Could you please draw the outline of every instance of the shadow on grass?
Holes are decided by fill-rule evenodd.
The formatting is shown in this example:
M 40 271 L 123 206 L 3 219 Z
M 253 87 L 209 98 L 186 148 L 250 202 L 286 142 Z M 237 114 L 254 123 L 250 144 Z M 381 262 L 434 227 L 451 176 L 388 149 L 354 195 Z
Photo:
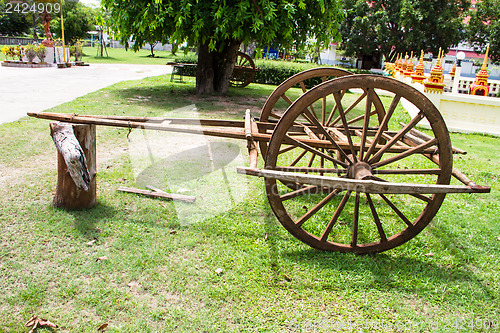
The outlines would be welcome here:
M 222 95 L 214 93 L 213 95 L 196 95 L 194 83 L 189 83 L 170 82 L 170 75 L 167 75 L 167 80 L 162 79 L 159 83 L 146 84 L 142 86 L 118 90 L 111 92 L 116 100 L 131 104 L 169 111 L 195 104 L 199 111 L 209 113 L 211 118 L 216 117 L 223 119 L 236 116 L 240 117 L 244 116 L 245 109 L 249 108 L 256 115 L 264 104 L 267 96 L 263 97 L 262 87 L 248 88 L 232 88 L 227 95 Z M 214 112 L 220 112 L 221 116 L 214 115 Z M 269 94 L 272 90 L 273 89 L 269 89 Z M 154 77 L 150 80 L 156 80 Z
M 202 101 L 204 98 L 198 99 L 194 93 L 194 87 L 190 85 L 178 83 L 171 83 L 169 82 L 165 84 L 147 87 L 135 87 L 111 92 L 115 95 L 114 99 L 131 104 L 135 104 L 157 109 L 160 109 L 164 112 Z
M 157 59 L 172 59 L 172 57 L 163 56 L 159 56 L 155 54 L 154 57 L 150 54 L 148 55 L 141 55 L 137 57 L 141 58 L 148 59 L 152 58 Z
M 277 288 L 282 288 L 283 281 L 296 281 L 303 288 L 317 291 L 336 290 L 343 290 L 348 293 L 360 290 L 403 294 L 434 302 L 447 302 L 466 307 L 472 302 L 487 304 L 495 299 L 495 292 L 483 278 L 464 265 L 447 266 L 440 263 L 438 257 L 426 258 L 412 255 L 411 244 L 402 245 L 409 246 L 410 250 L 392 250 L 383 253 L 364 255 L 357 255 L 349 253 L 326 252 L 307 247 L 289 234 L 284 237 L 282 228 L 269 207 L 264 218 L 266 232 L 269 236 L 266 242 L 270 255 L 268 262 L 273 278 L 273 283 Z M 454 244 L 454 234 L 445 232 L 446 236 L 439 232 L 438 237 L 442 237 L 445 244 Z M 465 258 L 475 256 L 464 248 L 455 260 L 460 262 Z
M 342 288 L 357 290 L 375 290 L 383 292 L 403 294 L 440 302 L 445 300 L 456 305 L 466 306 L 471 302 L 487 303 L 495 299 L 495 292 L 473 272 L 464 267 L 444 267 L 438 263 L 410 257 L 404 254 L 393 256 L 385 253 L 360 256 L 352 254 L 332 253 L 325 253 L 312 249 L 299 249 L 283 252 L 283 258 L 287 261 L 299 264 L 318 273 L 315 282 L 306 287 L 316 290 L 324 290 Z
M 137 184 L 144 187 L 151 185 L 162 187 L 168 186 L 168 182 L 176 184 L 205 176 L 211 173 L 224 168 L 236 158 L 240 155 L 240 147 L 233 143 L 221 142 L 209 142 L 205 145 L 202 145 L 194 148 L 185 150 L 180 153 L 170 155 L 166 158 L 156 161 L 141 172 L 136 179 Z
M 88 58 L 83 60 L 87 62 L 89 62 L 87 61 L 102 59 L 110 60 L 120 62 L 123 60 L 118 58 L 107 56 L 102 56 L 102 57 L 99 55 L 84 55 L 85 58 Z
M 74 217 L 74 225 L 75 229 L 79 231 L 81 235 L 88 239 L 92 239 L 100 234 L 100 229 L 96 225 L 109 219 L 113 218 L 117 213 L 116 208 L 107 205 L 97 201 L 97 204 L 93 207 L 88 209 L 82 210 L 72 210 L 67 212 Z

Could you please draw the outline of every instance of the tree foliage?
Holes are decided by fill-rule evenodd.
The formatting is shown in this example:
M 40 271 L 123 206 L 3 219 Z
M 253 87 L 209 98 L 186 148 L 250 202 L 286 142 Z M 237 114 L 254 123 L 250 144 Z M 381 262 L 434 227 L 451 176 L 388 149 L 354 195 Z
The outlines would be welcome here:
M 396 53 L 428 51 L 437 54 L 440 47 L 445 50 L 461 41 L 464 27 L 462 20 L 471 3 L 467 0 L 376 0 L 372 1 L 356 0 L 346 0 L 343 5 L 346 10 L 346 19 L 342 26 L 342 45 L 348 56 L 352 56 L 379 52 L 389 58 Z
M 234 65 L 237 51 L 242 43 L 257 41 L 265 45 L 279 43 L 286 48 L 299 47 L 304 45 L 308 37 L 313 37 L 322 42 L 329 42 L 336 37 L 342 17 L 342 12 L 337 0 L 218 0 L 212 1 L 200 0 L 102 0 L 103 4 L 110 10 L 114 30 L 118 32 L 122 43 L 126 45 L 131 37 L 134 42 L 133 48 L 137 49 L 143 46 L 149 39 L 181 45 L 183 43 L 198 47 L 199 57 L 197 80 L 197 93 L 209 93 L 213 91 L 226 92 L 228 85 L 228 79 Z
M 467 28 L 467 35 L 469 43 L 474 46 L 475 50 L 481 52 L 485 52 L 488 43 L 490 47 L 489 57 L 496 63 L 500 63 L 500 0 L 484 0 L 477 3 L 476 9 L 471 9 L 469 24 Z
M 18 36 L 29 32 L 30 27 L 30 23 L 27 19 L 26 15 L 15 12 L 7 13 L 5 1 L 1 0 L 0 3 L 0 35 L 14 36 Z
M 77 40 L 85 38 L 87 36 L 87 32 L 94 30 L 95 13 L 93 9 L 84 5 L 83 3 L 66 1 L 62 5 L 64 27 L 65 43 L 70 44 L 74 44 Z M 61 30 L 60 15 L 53 14 L 50 26 L 51 31 L 56 34 L 59 39 L 62 35 Z

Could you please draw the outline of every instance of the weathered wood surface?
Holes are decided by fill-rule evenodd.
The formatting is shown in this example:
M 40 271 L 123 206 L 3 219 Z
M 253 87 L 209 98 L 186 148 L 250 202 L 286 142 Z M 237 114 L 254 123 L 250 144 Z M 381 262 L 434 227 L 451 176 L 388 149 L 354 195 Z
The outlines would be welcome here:
M 244 122 L 223 121 L 211 120 L 200 120 L 200 125 L 215 126 L 221 126 L 221 128 L 205 128 L 182 126 L 184 124 L 165 119 L 163 124 L 144 122 L 144 117 L 140 121 L 122 120 L 118 120 L 111 118 L 105 118 L 100 116 L 88 115 L 61 114 L 55 113 L 41 112 L 43 113 L 28 113 L 29 116 L 44 119 L 54 120 L 71 123 L 88 124 L 127 128 L 134 128 L 203 135 L 239 139 L 246 140 Z M 307 138 L 296 138 L 299 143 L 306 144 L 315 148 L 336 149 L 348 150 L 352 147 L 348 142 L 338 141 L 334 144 L 328 140 L 319 140 Z M 397 145 L 384 147 L 384 153 L 401 153 L 410 149 L 412 147 Z M 254 141 L 262 141 L 267 142 L 271 139 L 271 134 L 263 133 L 252 131 L 252 137 Z M 421 153 L 432 154 L 437 151 L 433 148 L 426 148 Z M 359 143 L 353 143 L 354 150 L 358 151 L 360 147 Z M 385 146 L 382 145 L 376 145 L 373 149 L 377 151 Z M 258 127 L 264 127 L 267 125 L 262 123 L 257 123 Z M 284 140 L 291 144 L 295 144 L 288 138 Z
M 95 125 L 76 125 L 64 123 L 50 123 L 51 135 L 58 151 L 58 177 L 55 196 L 53 202 L 53 206 L 71 209 L 89 208 L 96 204 L 96 147 L 95 143 L 96 137 L 96 130 Z
M 330 177 L 264 169 L 257 169 L 238 167 L 236 172 L 243 174 L 261 177 L 274 178 L 283 181 L 293 182 L 308 185 L 313 185 L 335 189 L 340 189 L 365 193 L 394 194 L 426 194 L 449 193 L 486 193 L 490 192 L 490 188 L 486 187 L 474 187 L 455 185 L 423 184 L 395 183 L 372 180 L 361 180 L 345 178 Z
M 250 110 L 247 108 L 245 116 L 245 135 L 247 142 L 247 146 L 249 154 L 249 162 L 250 168 L 256 168 L 258 159 L 258 152 L 257 147 L 253 138 L 253 133 L 258 133 L 258 129 L 256 127 L 255 122 L 251 119 Z
M 165 192 L 161 190 L 154 188 L 154 191 L 121 186 L 123 187 L 118 187 L 118 191 L 130 193 L 139 194 L 151 197 L 158 197 L 187 202 L 189 203 L 193 203 L 196 201 L 196 197 L 170 193 Z

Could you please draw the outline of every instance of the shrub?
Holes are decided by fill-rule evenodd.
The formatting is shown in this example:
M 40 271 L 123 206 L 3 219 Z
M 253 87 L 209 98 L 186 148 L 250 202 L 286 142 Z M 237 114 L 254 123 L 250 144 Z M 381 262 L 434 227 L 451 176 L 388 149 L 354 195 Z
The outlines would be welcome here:
M 8 59 L 9 57 L 13 57 L 15 56 L 14 51 L 14 47 L 10 46 L 3 46 L 2 50 L 1 52 L 5 54 L 6 60 L 10 60 Z
M 177 63 L 185 63 L 196 64 L 198 60 L 198 57 L 196 53 L 191 53 L 184 54 L 176 57 L 174 61 Z
M 277 60 L 256 60 L 255 63 L 258 69 L 253 82 L 263 84 L 278 85 L 290 77 L 296 74 L 309 69 L 320 67 L 333 67 L 326 65 L 320 65 L 312 63 L 302 63 Z M 180 63 L 191 63 L 189 64 L 197 63 L 197 55 L 193 53 L 175 58 L 175 62 Z M 186 66 L 179 69 L 180 73 L 185 76 L 196 76 L 196 66 Z M 352 73 L 359 74 L 366 74 L 371 71 L 354 69 L 349 69 Z M 310 81 L 310 84 L 313 85 L 321 83 L 321 78 L 317 78 L 317 82 Z
M 46 47 L 42 44 L 38 44 L 35 49 L 35 51 L 40 63 L 43 63 L 46 56 Z
M 24 53 L 25 47 L 20 45 L 19 45 L 14 48 L 13 49 L 13 57 L 18 57 L 20 62 L 21 60 L 22 62 L 22 57 Z
M 184 64 L 197 64 L 198 58 L 197 54 L 193 53 L 189 53 L 176 57 L 174 60 L 175 63 Z M 179 74 L 185 76 L 196 76 L 196 66 L 186 66 L 179 68 Z
M 24 54 L 29 62 L 33 62 L 33 61 L 37 54 L 36 53 L 36 46 L 32 44 L 27 44 L 24 50 Z

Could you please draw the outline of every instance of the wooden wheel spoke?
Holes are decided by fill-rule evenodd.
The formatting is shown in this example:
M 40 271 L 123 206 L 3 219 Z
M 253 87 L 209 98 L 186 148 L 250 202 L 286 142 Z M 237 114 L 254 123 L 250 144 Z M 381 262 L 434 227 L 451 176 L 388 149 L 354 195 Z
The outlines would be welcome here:
M 387 242 L 387 238 L 382 226 L 381 222 L 372 200 L 369 193 L 366 193 L 367 200 L 376 226 L 379 234 L 380 236 L 381 242 Z
M 330 193 L 317 204 L 312 208 L 305 214 L 302 216 L 295 222 L 298 227 L 302 226 L 304 222 L 308 220 L 309 218 L 315 214 L 329 202 L 340 192 L 336 189 Z
M 350 196 L 351 192 L 352 191 L 347 191 L 344 196 L 342 200 L 334 213 L 326 228 L 321 237 L 321 242 L 326 242 L 329 235 L 345 206 Z
M 280 97 L 284 100 L 290 105 L 294 102 L 289 98 L 287 97 L 285 93 L 283 93 Z
M 334 163 L 336 163 L 346 168 L 347 168 L 347 164 L 332 157 L 308 145 L 292 138 L 288 135 L 285 135 L 285 137 L 290 143 L 294 144 L 299 147 L 303 148 L 305 150 L 317 155 L 321 156 L 330 161 Z
M 432 201 L 432 198 L 424 195 L 423 194 L 419 194 L 415 193 L 417 194 L 409 194 L 412 196 L 428 203 Z
M 350 148 L 354 161 L 355 162 L 357 162 L 356 151 L 354 147 L 352 139 L 346 119 L 345 114 L 343 108 L 341 104 L 341 98 L 339 94 L 339 92 L 334 92 L 333 95 L 334 95 L 340 116 L 341 117 L 345 132 L 345 134 L 347 137 Z
M 407 157 L 413 154 L 420 153 L 425 149 L 437 144 L 437 139 L 435 138 L 427 142 L 423 143 L 397 155 L 391 157 L 373 164 L 372 163 L 372 168 L 374 169 L 389 164 Z
M 351 164 L 353 163 L 349 157 L 343 149 L 339 146 L 335 140 L 325 128 L 322 124 L 320 124 L 318 120 L 314 117 L 312 117 L 313 123 L 322 134 L 334 145 L 335 149 L 339 151 L 342 156 Z
M 326 96 L 322 98 L 322 125 L 325 125 L 326 123 L 326 114 L 327 100 Z
M 318 136 L 307 126 L 303 124 L 301 124 L 303 127 L 305 132 L 311 139 L 316 140 L 320 140 Z
M 399 103 L 401 97 L 397 94 L 393 99 L 390 106 L 381 123 L 373 140 L 371 145 L 368 150 L 363 160 L 365 162 L 367 162 L 374 150 L 380 140 L 381 137 L 383 133 L 386 129 L 389 121 L 396 108 Z
M 306 89 L 304 81 L 301 81 L 299 84 L 301 88 L 303 93 L 304 93 L 307 91 L 307 87 Z M 313 105 L 310 105 L 308 108 L 313 115 L 316 113 L 314 113 L 314 109 Z
M 410 195 L 421 200 L 426 202 L 430 202 L 432 199 L 432 198 L 422 194 L 416 193 L 409 193 L 409 195 Z M 382 178 L 376 176 L 372 176 L 372 179 L 383 182 L 388 182 L 388 181 Z
M 415 117 L 390 140 L 367 162 L 371 163 L 381 157 L 386 150 L 391 147 L 395 144 L 409 131 L 424 117 L 422 110 Z
M 290 165 L 290 166 L 294 166 L 304 157 L 307 152 L 307 150 L 303 150 L 294 160 Z
M 279 197 L 283 201 L 284 201 L 292 199 L 302 195 L 309 194 L 315 194 L 320 192 L 324 189 L 314 185 L 309 185 L 285 194 Z
M 343 174 L 347 173 L 347 169 L 330 168 L 326 168 L 322 167 L 318 168 L 310 167 L 298 167 L 291 166 L 287 167 L 276 167 L 272 170 L 289 172 L 308 173 L 318 173 L 322 174 L 329 173 Z
M 330 113 L 328 118 L 325 123 L 325 126 L 330 126 L 329 124 L 331 121 L 334 115 L 336 110 L 337 110 L 337 105 L 335 104 L 332 109 Z M 342 96 L 343 98 L 343 93 Z
M 364 117 L 363 127 L 361 141 L 360 147 L 359 158 L 361 160 L 363 160 L 364 151 L 366 142 L 367 134 L 367 129 L 368 131 L 370 117 L 372 114 L 372 112 L 370 112 L 372 104 L 373 97 L 373 93 L 374 93 L 373 89 L 367 88 L 367 95 L 365 112 Z
M 320 168 L 323 169 L 324 169 L 325 165 L 325 161 L 324 157 L 321 156 L 320 159 Z M 323 176 L 324 174 L 325 173 L 321 171 L 320 174 L 321 175 Z M 321 150 L 324 154 L 324 149 L 322 149 Z
M 383 199 L 391 208 L 407 225 L 409 228 L 413 228 L 414 227 L 413 225 L 405 215 L 396 207 L 392 201 L 383 194 L 379 194 Z
M 357 122 L 362 119 L 364 119 L 365 115 L 361 115 L 352 119 L 347 122 L 348 125 L 351 125 Z M 377 114 L 377 110 L 372 110 L 369 115 L 370 116 Z
M 346 115 L 360 103 L 366 96 L 366 92 L 363 92 L 363 94 L 345 110 L 344 114 Z M 327 122 L 327 126 L 333 126 L 343 119 L 339 116 L 331 123 L 330 124 L 331 119 L 330 118 Z M 341 101 L 346 91 L 343 91 L 340 96 L 340 99 Z M 338 108 L 336 104 L 335 106 L 336 110 Z M 333 111 L 332 114 L 330 115 L 333 115 Z
M 357 245 L 358 228 L 359 214 L 359 207 L 360 193 L 356 191 L 355 204 L 354 209 L 353 224 L 352 235 L 351 246 L 356 247 Z
M 279 155 L 290 151 L 297 148 L 297 146 L 291 145 L 291 146 L 284 148 L 281 150 L 280 150 L 278 154 L 279 154 Z
M 394 174 L 409 175 L 413 174 L 413 175 L 417 174 L 424 175 L 436 175 L 440 174 L 441 170 L 439 169 L 377 169 L 379 170 L 374 170 L 374 174 Z
M 278 114 L 274 112 L 271 112 L 269 116 L 276 119 L 281 119 L 281 115 Z
M 316 154 L 312 154 L 312 155 L 309 161 L 308 166 L 309 167 L 311 167 L 314 161 L 314 160 L 317 155 Z
M 299 84 L 301 88 L 303 93 L 305 93 L 307 90 L 305 86 L 305 85 L 304 81 L 300 81 Z

